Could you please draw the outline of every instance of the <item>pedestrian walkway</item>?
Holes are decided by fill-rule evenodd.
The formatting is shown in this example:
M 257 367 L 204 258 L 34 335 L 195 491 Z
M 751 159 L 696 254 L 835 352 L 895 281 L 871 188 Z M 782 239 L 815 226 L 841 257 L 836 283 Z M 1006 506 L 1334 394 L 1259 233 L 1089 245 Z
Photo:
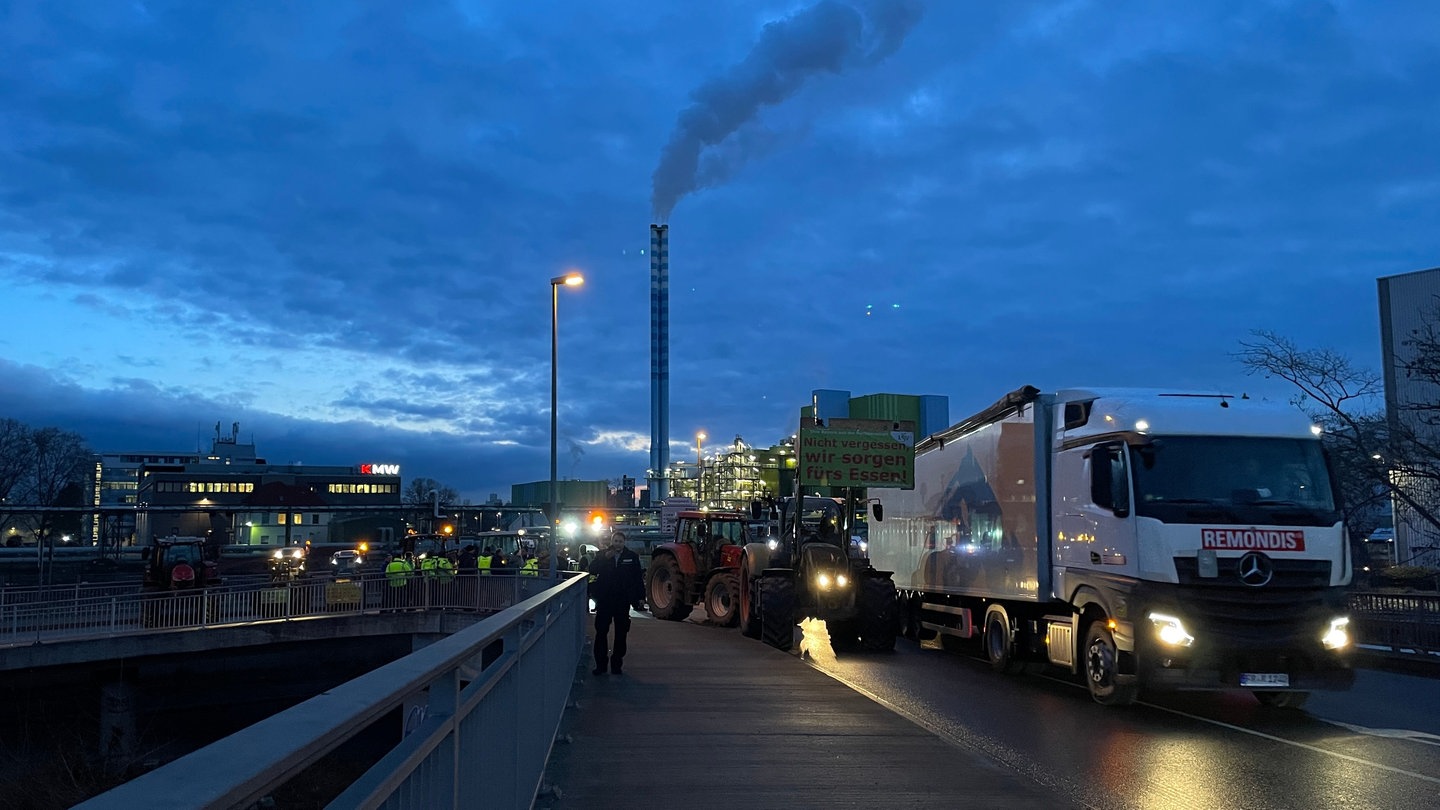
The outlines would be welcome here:
M 559 792 L 538 798 L 534 807 L 549 810 L 632 810 L 637 807 L 744 810 L 939 808 L 1063 808 L 1075 805 L 974 750 L 954 744 L 787 654 L 740 635 L 738 631 L 692 622 L 670 622 L 637 615 L 632 627 L 624 675 L 591 676 L 592 657 L 586 649 L 544 780 Z

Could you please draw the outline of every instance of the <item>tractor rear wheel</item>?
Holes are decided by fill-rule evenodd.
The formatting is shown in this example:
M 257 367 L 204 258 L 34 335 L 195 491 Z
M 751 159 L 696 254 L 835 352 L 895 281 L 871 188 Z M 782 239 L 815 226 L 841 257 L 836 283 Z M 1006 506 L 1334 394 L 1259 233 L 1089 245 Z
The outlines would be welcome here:
M 870 651 L 889 651 L 894 649 L 896 636 L 899 631 L 899 610 L 895 585 L 889 577 L 861 577 L 857 603 L 859 614 L 857 621 L 860 648 Z
M 705 599 L 705 607 L 711 622 L 726 627 L 732 627 L 738 624 L 740 617 L 739 606 L 740 602 L 738 577 L 732 573 L 724 573 L 712 577 L 706 588 Z
M 657 618 L 666 620 L 679 621 L 684 620 L 691 613 L 693 606 L 684 602 L 684 585 L 677 561 L 669 555 L 663 555 L 653 559 L 647 572 L 646 581 L 646 594 L 650 613 Z
M 787 651 L 792 648 L 795 623 L 796 590 L 795 583 L 789 577 L 767 576 L 759 579 L 759 589 L 761 637 L 765 643 L 777 649 Z

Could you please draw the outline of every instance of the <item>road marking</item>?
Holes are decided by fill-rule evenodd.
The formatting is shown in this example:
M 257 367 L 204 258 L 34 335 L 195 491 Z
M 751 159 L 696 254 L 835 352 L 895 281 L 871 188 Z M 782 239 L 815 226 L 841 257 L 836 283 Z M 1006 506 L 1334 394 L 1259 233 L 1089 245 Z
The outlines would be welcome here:
M 1309 744 L 1283 738 L 1239 726 L 1142 701 L 1137 704 L 1224 728 L 1345 760 L 1349 762 L 1419 779 L 1430 782 L 1440 784 L 1440 777 L 1434 777 L 1336 752 L 1317 747 Z M 1335 723 L 1344 727 L 1343 723 Z
M 1440 747 L 1440 735 L 1407 729 L 1373 729 L 1330 719 L 1316 717 L 1324 722 L 1341 727 L 1356 733 L 1384 738 L 1410 740 Z

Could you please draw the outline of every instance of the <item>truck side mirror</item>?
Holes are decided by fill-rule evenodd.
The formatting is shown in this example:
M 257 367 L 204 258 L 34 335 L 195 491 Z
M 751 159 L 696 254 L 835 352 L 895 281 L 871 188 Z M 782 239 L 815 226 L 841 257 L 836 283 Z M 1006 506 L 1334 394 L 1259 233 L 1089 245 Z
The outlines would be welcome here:
M 763 519 L 765 514 L 764 505 L 760 500 L 752 500 L 750 503 L 750 515 L 752 520 L 759 520 Z
M 1118 517 L 1126 517 L 1129 513 L 1129 502 L 1128 483 L 1122 447 L 1114 445 L 1095 447 L 1090 453 L 1091 481 L 1091 498 L 1096 505 L 1111 511 Z
M 876 521 L 883 521 L 883 504 L 877 503 L 873 503 L 871 509 L 873 516 Z

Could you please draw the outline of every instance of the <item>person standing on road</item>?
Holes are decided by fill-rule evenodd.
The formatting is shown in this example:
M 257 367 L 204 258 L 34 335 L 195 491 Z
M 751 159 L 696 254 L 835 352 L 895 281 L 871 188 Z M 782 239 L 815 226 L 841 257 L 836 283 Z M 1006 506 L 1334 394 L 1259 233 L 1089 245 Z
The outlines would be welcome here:
M 627 637 L 631 622 L 629 611 L 632 606 L 643 611 L 644 593 L 643 575 L 638 554 L 626 547 L 623 538 L 611 537 L 607 549 L 599 554 L 589 567 L 589 597 L 596 603 L 593 647 L 595 666 L 593 675 L 622 674 L 623 660 L 627 650 Z M 607 640 L 612 622 L 614 627 L 614 644 L 607 646 Z

